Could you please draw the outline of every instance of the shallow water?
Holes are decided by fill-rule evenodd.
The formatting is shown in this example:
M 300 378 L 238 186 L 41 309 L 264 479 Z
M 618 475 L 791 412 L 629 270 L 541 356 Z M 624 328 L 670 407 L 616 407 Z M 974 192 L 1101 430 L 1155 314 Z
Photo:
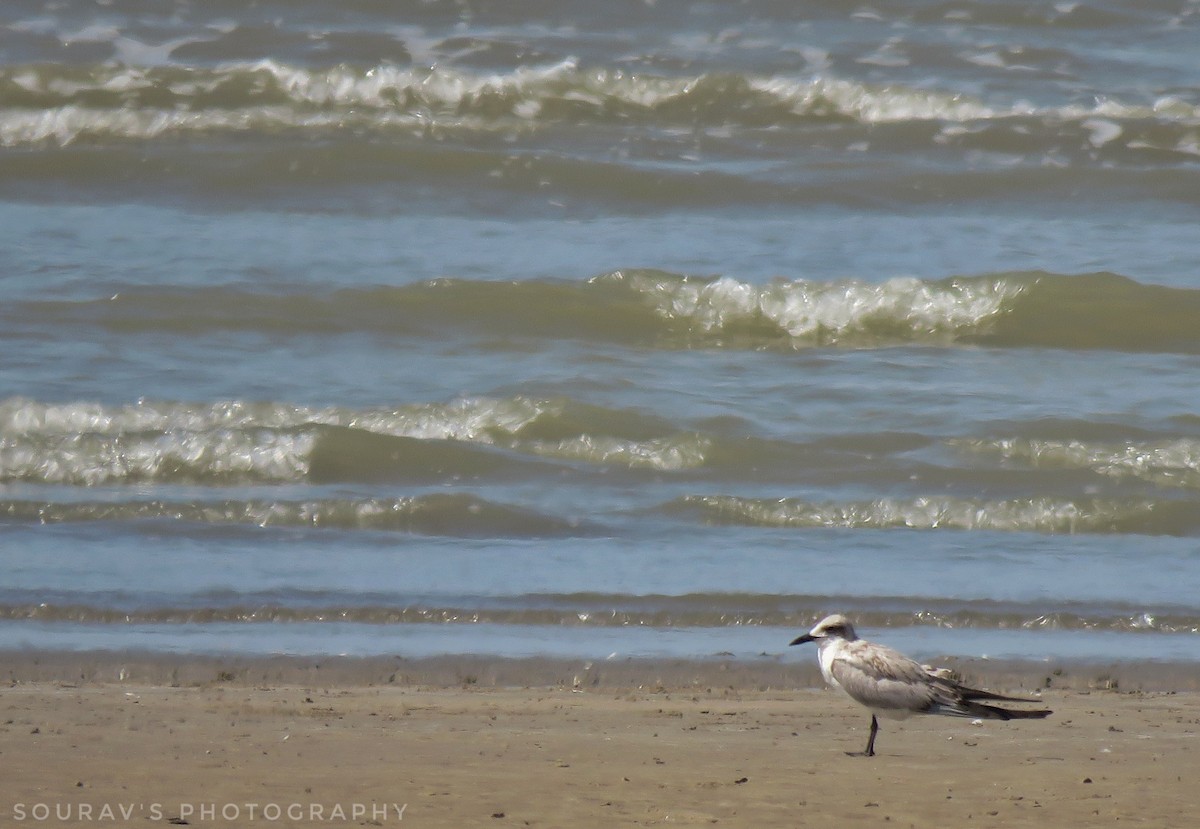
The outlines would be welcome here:
M 1188 2 L 1112 3 L 553 3 L 505 11 L 473 3 L 41 3 L 16 0 L 0 10 L 0 557 L 0 647 L 241 652 L 735 656 L 787 653 L 786 642 L 826 611 L 849 612 L 872 634 L 926 653 L 1042 658 L 1200 660 L 1200 511 L 1200 257 L 1194 236 L 1200 189 L 1200 70 L 1194 58 L 1200 7 Z

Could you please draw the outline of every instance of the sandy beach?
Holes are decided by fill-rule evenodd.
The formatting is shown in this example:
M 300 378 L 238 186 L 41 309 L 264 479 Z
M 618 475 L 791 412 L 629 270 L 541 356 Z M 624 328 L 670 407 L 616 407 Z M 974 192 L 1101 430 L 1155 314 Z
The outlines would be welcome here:
M 869 720 L 865 712 L 813 683 L 808 666 L 678 665 L 662 679 L 645 665 L 612 666 L 608 673 L 555 663 L 483 665 L 448 659 L 390 671 L 388 661 L 245 660 L 221 669 L 219 660 L 25 655 L 8 659 L 0 716 L 0 820 L 4 825 L 269 826 L 367 825 L 420 827 L 682 825 L 1094 826 L 1119 820 L 1152 826 L 1182 826 L 1194 818 L 1199 761 L 1200 699 L 1196 692 L 1122 690 L 1118 679 L 1056 669 L 1042 698 L 1056 712 L 1049 720 L 1002 723 L 931 717 L 884 723 L 873 760 L 845 755 L 862 748 Z M 1028 669 L 993 674 L 1008 681 L 993 688 L 1027 693 L 1039 678 Z M 505 672 L 523 669 L 542 683 L 518 687 Z

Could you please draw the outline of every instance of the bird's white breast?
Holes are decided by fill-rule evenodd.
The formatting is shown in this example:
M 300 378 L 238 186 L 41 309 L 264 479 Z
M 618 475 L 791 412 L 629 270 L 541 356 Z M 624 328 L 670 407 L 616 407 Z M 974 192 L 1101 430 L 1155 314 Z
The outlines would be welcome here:
M 835 689 L 844 691 L 832 672 L 832 666 L 834 662 L 841 654 L 842 647 L 845 643 L 842 639 L 822 642 L 819 647 L 819 661 L 821 672 L 826 683 Z

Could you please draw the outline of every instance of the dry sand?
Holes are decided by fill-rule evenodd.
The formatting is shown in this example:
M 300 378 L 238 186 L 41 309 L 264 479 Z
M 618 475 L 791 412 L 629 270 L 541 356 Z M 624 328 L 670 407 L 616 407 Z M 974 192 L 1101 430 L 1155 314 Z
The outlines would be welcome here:
M 1042 700 L 1056 712 L 1049 720 L 974 725 L 969 720 L 929 717 L 882 723 L 875 759 L 846 756 L 864 745 L 870 716 L 836 694 L 811 687 L 780 687 L 785 669 L 683 665 L 667 679 L 619 687 L 647 665 L 612 671 L 605 682 L 586 672 L 540 687 L 492 687 L 494 680 L 521 662 L 478 673 L 481 666 L 450 659 L 400 676 L 385 663 L 341 664 L 341 671 L 295 662 L 245 660 L 199 681 L 213 662 L 65 657 L 5 659 L 9 683 L 0 694 L 0 825 L 215 826 L 609 827 L 625 825 L 810 826 L 1095 826 L 1118 821 L 1175 828 L 1193 824 L 1200 800 L 1200 693 L 1086 689 L 1115 680 L 1056 673 Z M 1032 684 L 1038 669 L 991 688 L 1013 691 Z M 456 674 L 453 687 L 413 683 L 443 675 Z

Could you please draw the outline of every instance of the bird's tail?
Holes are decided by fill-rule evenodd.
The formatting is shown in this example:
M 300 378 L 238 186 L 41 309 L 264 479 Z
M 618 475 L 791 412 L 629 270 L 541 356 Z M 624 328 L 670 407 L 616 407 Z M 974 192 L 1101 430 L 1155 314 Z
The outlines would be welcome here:
M 956 685 L 956 689 L 959 693 L 962 699 L 969 701 L 982 700 L 980 699 L 1008 702 L 1021 702 L 1026 703 L 1041 702 L 1037 699 L 1020 698 L 1002 695 L 978 689 L 971 688 L 961 685 Z
M 1004 720 L 1019 719 L 1038 719 L 1048 717 L 1053 710 L 1045 709 L 1029 710 L 1011 709 L 970 701 L 965 701 L 963 706 L 965 710 L 979 717 Z
M 1053 712 L 1048 709 L 1036 709 L 1032 710 L 1014 709 L 986 703 L 979 700 L 1024 703 L 1034 703 L 1042 700 L 1007 696 L 969 687 L 949 680 L 944 680 L 938 683 L 947 695 L 940 700 L 939 712 L 957 716 L 1004 720 L 1045 718 Z

